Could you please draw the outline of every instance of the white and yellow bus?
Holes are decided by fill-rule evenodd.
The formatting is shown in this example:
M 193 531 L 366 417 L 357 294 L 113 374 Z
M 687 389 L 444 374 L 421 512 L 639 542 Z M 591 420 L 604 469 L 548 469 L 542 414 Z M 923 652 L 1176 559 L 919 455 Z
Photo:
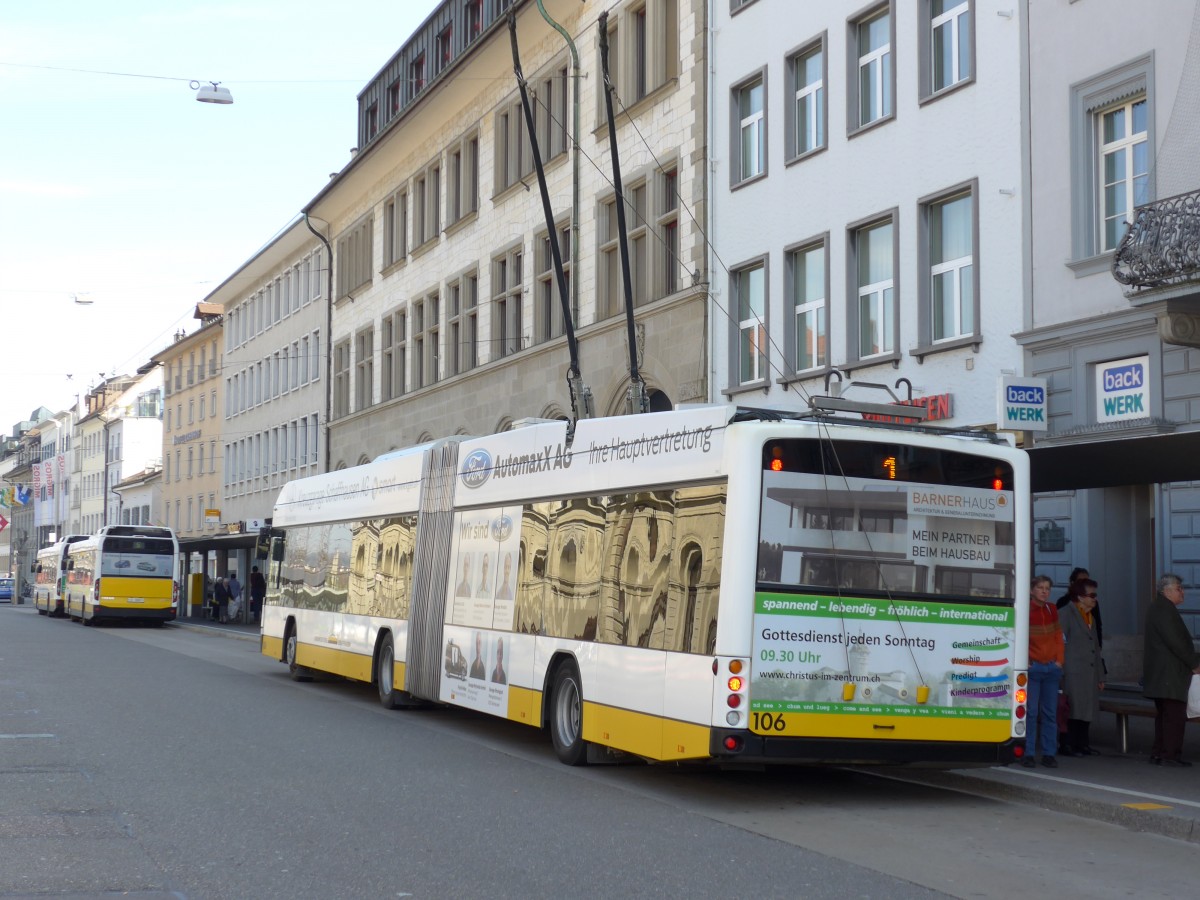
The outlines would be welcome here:
M 87 535 L 69 535 L 62 540 L 40 550 L 31 568 L 34 604 L 39 614 L 54 617 L 65 616 L 64 598 L 65 594 L 66 556 L 70 544 L 87 539 Z
M 493 436 L 435 443 L 387 455 L 367 465 L 290 482 L 274 507 L 260 646 L 302 680 L 318 670 L 376 684 L 384 706 L 456 705 L 548 730 L 559 759 L 572 765 L 618 752 L 650 760 L 967 765 L 1011 762 L 1025 732 L 1030 516 L 1027 456 L 993 435 L 778 415 L 703 407 L 672 412 L 580 421 L 569 443 L 566 422 L 540 423 Z
M 88 625 L 99 620 L 131 620 L 159 625 L 177 618 L 178 583 L 175 575 L 178 557 L 178 542 L 171 528 L 151 526 L 107 526 L 98 533 L 68 546 L 66 559 L 65 612 L 71 618 Z

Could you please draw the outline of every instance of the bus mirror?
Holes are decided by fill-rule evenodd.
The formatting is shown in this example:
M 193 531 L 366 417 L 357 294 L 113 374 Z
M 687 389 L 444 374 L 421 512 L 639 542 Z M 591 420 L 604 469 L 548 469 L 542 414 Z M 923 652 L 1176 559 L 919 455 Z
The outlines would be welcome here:
M 284 553 L 285 545 L 282 537 L 279 537 L 271 542 L 271 559 L 275 562 L 280 562 L 284 561 Z
M 259 530 L 256 542 L 256 559 L 264 560 L 269 557 L 271 541 L 271 528 L 263 528 Z

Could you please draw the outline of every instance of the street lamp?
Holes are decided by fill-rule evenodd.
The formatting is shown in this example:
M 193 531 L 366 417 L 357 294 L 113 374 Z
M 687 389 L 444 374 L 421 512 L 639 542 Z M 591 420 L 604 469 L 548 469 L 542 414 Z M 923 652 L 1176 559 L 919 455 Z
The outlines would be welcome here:
M 204 85 L 197 81 L 192 81 L 189 86 L 196 91 L 196 100 L 200 102 L 227 105 L 234 103 L 231 93 L 227 88 L 220 86 L 220 82 L 214 82 Z

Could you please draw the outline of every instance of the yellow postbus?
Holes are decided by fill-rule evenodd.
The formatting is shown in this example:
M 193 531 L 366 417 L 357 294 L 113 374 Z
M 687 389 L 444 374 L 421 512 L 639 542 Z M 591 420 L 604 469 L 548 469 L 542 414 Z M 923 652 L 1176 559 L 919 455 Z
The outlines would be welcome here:
M 107 526 L 95 535 L 70 545 L 66 555 L 65 612 L 70 618 L 89 624 L 101 619 L 141 621 L 159 625 L 176 619 L 179 590 L 175 574 L 178 555 L 178 542 L 171 528 L 151 526 Z
M 62 540 L 40 550 L 31 568 L 33 587 L 34 604 L 39 614 L 54 617 L 65 617 L 64 594 L 67 550 L 71 544 L 88 539 L 86 535 L 69 535 Z

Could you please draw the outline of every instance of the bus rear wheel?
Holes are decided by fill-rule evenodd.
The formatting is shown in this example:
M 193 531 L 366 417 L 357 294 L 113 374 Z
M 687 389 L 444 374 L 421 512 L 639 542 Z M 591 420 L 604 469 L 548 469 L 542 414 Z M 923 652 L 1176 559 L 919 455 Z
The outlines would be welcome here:
M 387 634 L 383 637 L 380 647 L 377 666 L 377 686 L 379 698 L 383 707 L 387 709 L 396 709 L 402 706 L 402 691 L 395 690 L 394 679 L 394 644 L 391 635 Z
M 312 681 L 312 675 L 308 669 L 297 664 L 296 659 L 298 641 L 294 625 L 289 625 L 285 638 L 285 661 L 289 668 L 290 677 L 296 681 Z
M 557 669 L 554 678 L 551 701 L 550 730 L 555 753 L 562 763 L 573 766 L 583 765 L 586 761 L 586 743 L 582 736 L 582 695 L 580 674 L 574 662 L 566 662 Z

